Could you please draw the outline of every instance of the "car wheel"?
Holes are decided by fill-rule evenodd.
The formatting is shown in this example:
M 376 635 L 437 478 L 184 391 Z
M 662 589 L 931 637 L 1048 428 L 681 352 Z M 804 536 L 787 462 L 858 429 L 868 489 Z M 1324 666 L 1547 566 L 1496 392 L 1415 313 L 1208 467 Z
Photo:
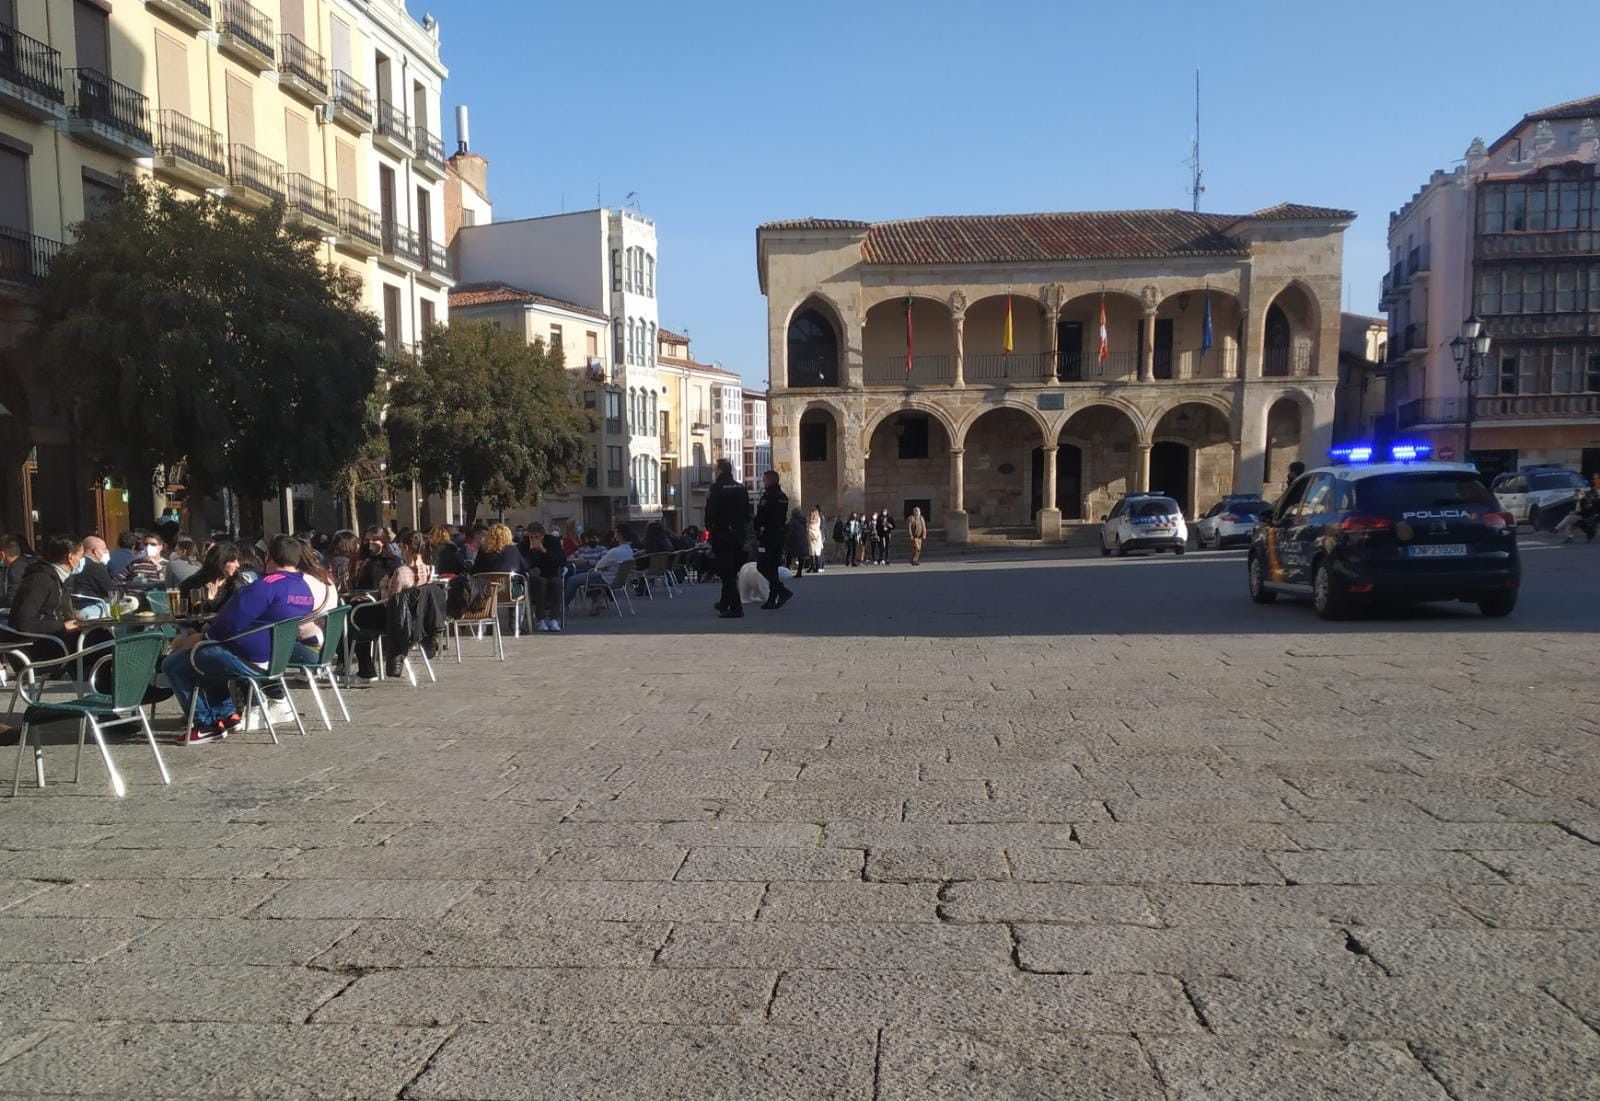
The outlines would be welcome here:
M 1264 567 L 1259 556 L 1251 553 L 1248 563 L 1249 593 L 1253 602 L 1264 605 L 1274 603 L 1278 597 L 1277 593 L 1265 587 Z
M 1497 618 L 1508 616 L 1515 608 L 1517 601 L 1517 590 L 1509 590 L 1492 594 L 1477 601 L 1481 613 L 1486 617 Z
M 1111 552 L 1110 548 L 1106 546 L 1103 535 L 1099 541 L 1099 548 L 1102 556 L 1110 556 Z
M 1187 547 L 1185 543 L 1179 543 L 1174 546 L 1174 551 L 1175 555 L 1181 556 L 1186 553 Z
M 1529 509 L 1528 518 L 1528 522 L 1531 529 L 1536 535 L 1541 529 L 1541 520 L 1540 511 L 1536 506 Z
M 1343 586 L 1333 575 L 1325 561 L 1317 563 L 1313 583 L 1313 603 L 1316 613 L 1324 620 L 1339 620 L 1346 614 L 1348 601 Z
M 1115 540 L 1114 548 L 1116 556 L 1120 558 L 1127 556 L 1128 551 L 1121 540 L 1119 535 Z

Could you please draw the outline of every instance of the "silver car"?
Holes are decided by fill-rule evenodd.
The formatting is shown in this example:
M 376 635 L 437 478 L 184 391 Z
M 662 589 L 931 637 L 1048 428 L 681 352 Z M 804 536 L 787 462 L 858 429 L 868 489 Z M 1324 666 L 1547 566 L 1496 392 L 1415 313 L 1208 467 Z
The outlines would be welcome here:
M 1257 495 L 1226 495 L 1192 526 L 1200 549 L 1210 547 L 1221 549 L 1231 545 L 1247 545 L 1250 541 L 1258 517 L 1271 510 L 1272 505 Z

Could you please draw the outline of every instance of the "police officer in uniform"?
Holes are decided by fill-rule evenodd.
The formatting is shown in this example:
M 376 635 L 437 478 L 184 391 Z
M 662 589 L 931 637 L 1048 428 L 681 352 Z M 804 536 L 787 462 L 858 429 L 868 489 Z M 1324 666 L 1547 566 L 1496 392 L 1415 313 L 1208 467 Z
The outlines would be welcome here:
M 716 477 L 706 496 L 705 527 L 709 534 L 714 564 L 722 585 L 721 596 L 716 606 L 721 618 L 738 618 L 744 615 L 738 587 L 738 573 L 745 560 L 745 545 L 750 516 L 749 494 L 743 485 L 734 479 L 731 462 L 721 458 L 716 465 Z
M 769 598 L 761 607 L 767 611 L 781 608 L 794 594 L 782 583 L 778 570 L 782 561 L 789 514 L 789 501 L 779 484 L 779 476 L 775 471 L 767 470 L 763 477 L 763 491 L 757 505 L 754 523 L 757 541 L 757 556 L 758 570 L 769 584 Z

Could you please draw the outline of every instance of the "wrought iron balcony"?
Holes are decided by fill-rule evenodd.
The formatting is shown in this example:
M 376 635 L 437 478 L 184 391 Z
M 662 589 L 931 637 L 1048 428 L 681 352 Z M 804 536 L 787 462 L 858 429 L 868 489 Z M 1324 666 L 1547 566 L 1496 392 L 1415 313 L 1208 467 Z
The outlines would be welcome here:
M 453 279 L 449 254 L 444 245 L 430 238 L 422 237 L 419 241 L 419 251 L 423 269 L 439 280 L 447 281 Z
M 197 31 L 211 30 L 213 21 L 213 9 L 209 0 L 145 0 L 145 7 L 158 10 L 169 18 Z
M 964 356 L 963 373 L 965 381 L 984 384 L 996 384 L 1008 382 L 1040 382 L 1052 377 L 1054 356 L 1047 351 L 1027 353 L 969 353 Z
M 1108 351 L 1105 363 L 1100 362 L 1097 353 L 1086 354 L 1080 349 L 1071 349 L 1058 352 L 1056 380 L 1066 382 L 1089 381 L 1093 382 L 1126 380 L 1136 378 L 1139 372 L 1141 355 L 1137 350 Z
M 0 225 L 0 282 L 30 286 L 41 284 L 61 247 L 60 242 Z
M 332 84 L 332 104 L 334 118 L 345 123 L 360 132 L 370 131 L 373 121 L 373 103 L 370 91 L 344 70 L 334 70 Z
M 1600 417 L 1600 392 L 1554 394 L 1480 395 L 1474 400 L 1473 415 L 1475 421 L 1562 420 L 1594 420 Z M 1418 399 L 1401 404 L 1396 411 L 1397 427 L 1408 428 L 1422 425 L 1463 423 L 1466 418 L 1468 400 L 1464 397 Z
M 344 198 L 338 201 L 339 244 L 348 250 L 363 255 L 374 255 L 383 249 L 384 243 L 382 224 L 378 214 L 370 208 L 353 199 Z
M 403 109 L 396 107 L 393 103 L 379 99 L 377 106 L 376 117 L 375 140 L 381 140 L 393 148 L 409 155 L 412 149 L 413 137 L 408 119 Z
M 280 85 L 308 102 L 319 105 L 328 101 L 327 69 L 323 57 L 294 35 L 286 33 L 279 36 L 279 68 Z
M 952 357 L 948 355 L 920 356 L 913 355 L 908 372 L 905 355 L 867 357 L 864 361 L 864 382 L 870 384 L 912 386 L 951 384 L 954 378 Z
M 303 173 L 290 173 L 285 177 L 286 191 L 286 214 L 294 220 L 314 224 L 321 227 L 334 228 L 338 227 L 338 218 L 334 196 L 329 188 Z
M 228 170 L 222 137 L 218 132 L 173 109 L 162 109 L 156 115 L 155 171 L 161 175 L 170 175 L 202 187 L 220 186 L 227 180 Z
M 271 202 L 283 202 L 285 198 L 283 166 L 262 155 L 250 146 L 240 143 L 229 145 L 229 181 L 232 197 L 248 205 L 264 205 Z
M 245 0 L 221 0 L 221 18 L 217 28 L 219 47 L 233 54 L 259 71 L 271 68 L 275 58 L 273 24 L 270 17 Z
M 33 118 L 60 117 L 64 115 L 65 96 L 62 82 L 63 73 L 59 51 L 0 22 L 0 103 Z
M 1303 346 L 1285 347 L 1267 347 L 1264 351 L 1262 377 L 1308 377 L 1312 372 L 1313 361 L 1311 348 Z
M 439 179 L 445 175 L 445 157 L 441 138 L 429 130 L 425 124 L 419 123 L 415 126 L 414 141 L 415 153 L 414 164 L 418 172 Z
M 424 265 L 415 233 L 409 229 L 393 221 L 383 222 L 382 229 L 383 252 L 389 257 L 405 265 L 420 269 Z
M 96 69 L 80 68 L 70 70 L 77 97 L 72 109 L 71 130 L 82 138 L 117 152 L 133 151 L 140 155 L 150 155 L 152 151 L 148 99 L 136 90 L 111 79 Z

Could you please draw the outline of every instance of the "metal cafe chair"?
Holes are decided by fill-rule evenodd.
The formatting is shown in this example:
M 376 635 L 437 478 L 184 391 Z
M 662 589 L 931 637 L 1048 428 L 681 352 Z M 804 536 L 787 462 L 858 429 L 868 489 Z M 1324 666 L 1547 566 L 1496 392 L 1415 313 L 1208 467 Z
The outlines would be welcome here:
M 313 662 L 298 662 L 291 659 L 287 670 L 303 673 L 306 679 L 325 727 L 331 731 L 333 727 L 319 688 L 319 678 L 326 678 L 344 720 L 348 723 L 352 720 L 334 672 L 334 656 L 338 654 L 345 635 L 352 608 L 346 604 L 329 610 L 323 617 L 323 642 L 319 658 Z
M 454 638 L 458 664 L 463 662 L 461 638 L 463 628 L 480 632 L 486 629 L 491 630 L 498 658 L 502 662 L 506 660 L 498 612 L 498 597 L 501 582 L 491 581 L 485 596 L 476 606 L 467 610 L 460 617 L 447 619 L 447 629 Z
M 602 575 L 592 572 L 584 585 L 584 591 L 592 597 L 599 595 L 609 599 L 613 605 L 619 618 L 622 618 L 622 601 L 626 599 L 630 614 L 637 615 L 637 611 L 632 603 L 628 587 L 633 578 L 636 563 L 631 559 L 618 565 L 613 582 L 606 582 Z
M 277 684 L 290 702 L 296 727 L 303 737 L 307 733 L 288 688 L 286 676 L 303 619 L 292 619 L 255 627 L 224 640 L 205 639 L 188 650 L 190 665 L 194 668 L 194 654 L 203 647 L 225 644 L 264 631 L 271 633 L 268 667 L 265 671 L 251 674 L 237 673 L 226 674 L 230 683 L 242 682 L 248 686 L 250 701 L 246 708 L 257 707 L 274 743 L 281 744 L 271 718 L 263 685 Z M 197 685 L 196 696 L 192 699 L 187 722 L 192 727 L 195 705 L 199 690 Z
M 171 781 L 142 703 L 160 661 L 166 640 L 157 632 L 129 633 L 62 658 L 30 664 L 28 679 L 20 679 L 14 691 L 20 702 L 25 703 L 12 794 L 18 796 L 23 759 L 38 723 L 61 717 L 76 717 L 79 721 L 79 737 L 72 782 L 77 783 L 86 730 L 92 733 L 110 778 L 113 794 L 121 799 L 126 793 L 126 784 L 114 764 L 102 733 L 107 727 L 132 723 L 141 724 L 165 785 Z M 38 690 L 38 672 L 65 667 L 97 652 L 104 655 L 95 662 L 87 682 L 92 683 L 100 667 L 111 662 L 111 692 L 102 694 L 86 688 L 81 696 L 50 700 L 32 693 Z M 34 745 L 35 774 L 39 788 L 45 787 L 42 746 Z

